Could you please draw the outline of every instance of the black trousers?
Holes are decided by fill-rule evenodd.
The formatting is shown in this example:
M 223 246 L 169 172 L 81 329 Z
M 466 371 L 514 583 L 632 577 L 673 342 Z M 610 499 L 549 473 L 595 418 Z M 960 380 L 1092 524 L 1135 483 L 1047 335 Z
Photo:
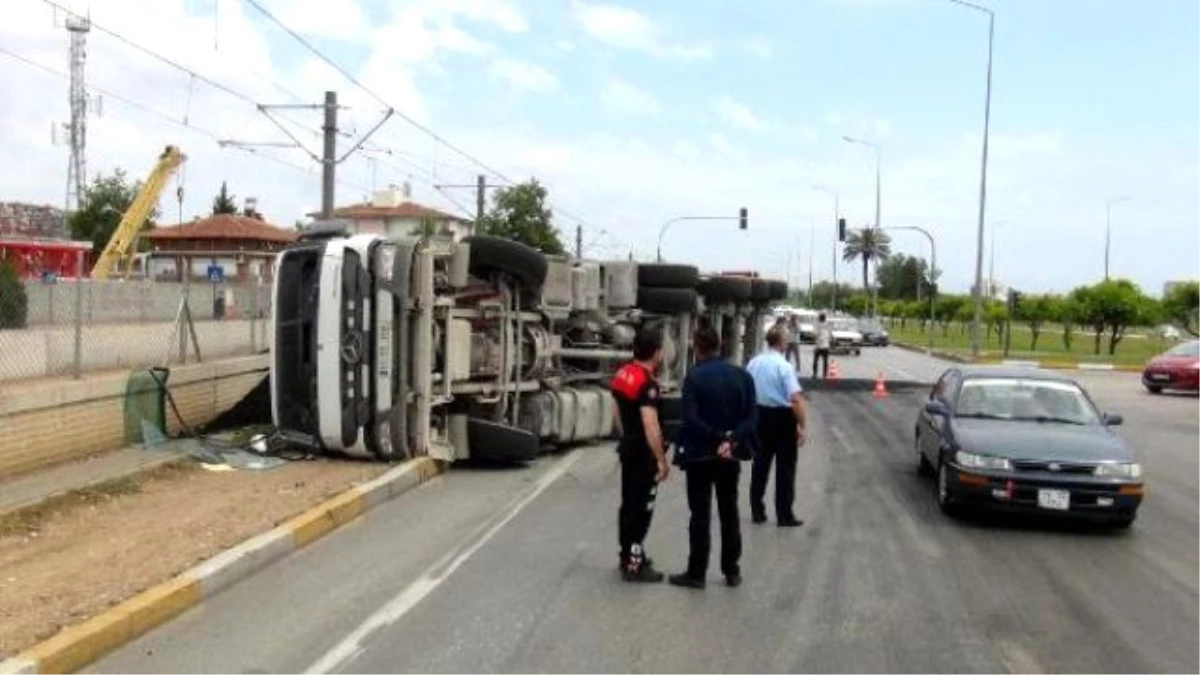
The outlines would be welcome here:
M 775 482 L 775 510 L 778 521 L 794 519 L 793 509 L 798 451 L 797 422 L 794 412 L 788 407 L 768 407 L 760 406 L 758 410 L 760 447 L 753 460 L 750 494 L 751 513 L 757 516 L 766 516 L 764 499 L 773 461 L 776 465 Z
M 640 561 L 644 555 L 644 541 L 650 527 L 657 496 L 657 484 L 656 480 L 657 468 L 652 458 L 643 458 L 621 457 L 621 501 L 618 517 L 618 531 L 621 560 L 627 564 L 631 561 Z
M 742 551 L 742 545 L 738 507 L 738 486 L 740 474 L 740 463 L 734 460 L 724 460 L 714 459 L 687 465 L 684 469 L 690 515 L 689 533 L 690 537 L 690 551 L 687 574 L 694 579 L 704 579 L 707 572 L 711 547 L 711 521 L 712 499 L 715 492 L 721 537 L 721 571 L 727 576 L 740 574 L 739 563 Z
M 817 377 L 818 361 L 822 361 L 822 378 L 828 377 L 828 373 L 830 350 L 827 348 L 824 349 L 816 349 L 814 352 L 812 366 L 812 375 L 814 379 Z

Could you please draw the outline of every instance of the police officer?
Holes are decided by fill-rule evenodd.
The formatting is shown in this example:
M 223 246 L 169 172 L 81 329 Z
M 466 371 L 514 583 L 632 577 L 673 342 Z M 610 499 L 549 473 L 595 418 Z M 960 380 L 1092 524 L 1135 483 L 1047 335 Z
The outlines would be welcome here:
M 807 434 L 807 414 L 797 374 L 784 356 L 786 345 L 784 332 L 772 327 L 767 334 L 767 349 L 752 359 L 746 368 L 753 379 L 757 400 L 759 446 L 753 461 L 750 494 L 750 501 L 753 523 L 762 523 L 766 521 L 764 498 L 772 463 L 776 462 L 775 485 L 775 505 L 777 525 L 781 527 L 796 527 L 804 524 L 793 513 L 798 446 L 804 444 Z
M 633 345 L 634 360 L 620 368 L 612 380 L 611 391 L 616 403 L 616 415 L 621 434 L 618 449 L 621 465 L 621 501 L 619 516 L 620 569 L 624 580 L 632 582 L 661 582 L 664 575 L 656 570 L 644 550 L 644 541 L 650 526 L 657 495 L 657 486 L 669 475 L 660 420 L 661 394 L 655 376 L 662 360 L 662 336 L 658 331 L 643 328 L 635 337 Z
M 691 588 L 704 588 L 711 544 L 711 506 L 715 491 L 721 534 L 721 569 L 729 586 L 737 586 L 741 584 L 740 561 L 742 545 L 737 501 L 740 470 L 739 461 L 751 458 L 757 422 L 754 385 L 746 371 L 720 358 L 720 338 L 710 326 L 702 325 L 695 333 L 693 341 L 698 361 L 684 379 L 682 394 L 682 420 L 674 462 L 685 472 L 690 520 L 690 552 L 687 571 L 669 577 L 670 584 Z

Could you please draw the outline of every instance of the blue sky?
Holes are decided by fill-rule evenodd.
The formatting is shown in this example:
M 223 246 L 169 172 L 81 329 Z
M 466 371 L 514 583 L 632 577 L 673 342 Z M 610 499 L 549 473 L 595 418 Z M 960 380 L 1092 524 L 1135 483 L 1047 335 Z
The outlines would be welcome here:
M 924 225 L 936 234 L 947 287 L 965 291 L 973 275 L 987 16 L 942 0 L 647 1 L 618 3 L 577 0 L 260 1 L 398 108 L 510 178 L 536 176 L 547 184 L 566 235 L 582 220 L 588 254 L 652 256 L 660 223 L 674 216 L 723 214 L 751 208 L 750 232 L 722 223 L 682 224 L 667 237 L 666 254 L 707 267 L 758 267 L 803 284 L 814 242 L 813 277 L 829 278 L 832 252 L 832 199 L 810 187 L 816 182 L 839 189 L 843 213 L 854 227 L 873 217 L 874 167 L 870 149 L 842 142 L 843 134 L 874 140 L 883 146 L 883 225 Z M 1197 3 L 1187 0 L 1009 0 L 990 3 L 997 15 L 988 219 L 996 226 L 996 279 L 1030 291 L 1068 289 L 1101 275 L 1106 200 L 1120 194 L 1132 199 L 1113 208 L 1113 270 L 1157 293 L 1165 280 L 1199 276 L 1200 81 Z M 201 0 L 164 0 L 149 10 L 132 0 L 66 2 L 109 27 L 259 100 L 288 102 L 291 93 L 317 101 L 325 87 L 337 89 L 349 106 L 342 119 L 354 131 L 366 130 L 381 107 L 238 0 Z M 93 124 L 92 167 L 126 166 L 138 174 L 162 139 L 177 139 L 189 149 L 187 213 L 202 210 L 213 185 L 226 178 L 284 225 L 317 204 L 315 176 L 216 146 L 212 139 L 113 102 Z M 280 134 L 249 105 L 202 85 L 190 87 L 188 75 L 136 54 L 105 34 L 92 33 L 88 80 L 145 104 L 225 136 L 279 139 Z M 473 202 L 469 192 L 432 189 L 431 184 L 470 182 L 478 167 L 404 122 L 394 120 L 371 143 L 393 154 L 354 157 L 341 168 L 340 202 L 362 198 L 373 186 L 409 180 L 419 200 L 450 209 Z M 62 149 L 46 143 L 47 110 L 64 116 L 65 82 L 0 56 L 0 77 L 30 92 L 25 101 L 0 101 L 0 151 L 32 156 L 39 171 L 0 173 L 4 199 L 61 200 Z M 60 68 L 65 61 L 65 38 L 41 0 L 13 0 L 17 19 L 0 28 L 0 45 Z M 895 251 L 925 255 L 925 241 L 897 231 Z M 309 161 L 300 150 L 276 152 L 297 165 Z M 317 121 L 295 112 L 296 129 Z

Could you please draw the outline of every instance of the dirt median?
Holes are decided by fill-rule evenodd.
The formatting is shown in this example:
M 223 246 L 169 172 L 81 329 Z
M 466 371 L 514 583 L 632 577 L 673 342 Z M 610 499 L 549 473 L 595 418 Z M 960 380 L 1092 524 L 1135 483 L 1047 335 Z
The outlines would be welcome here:
M 337 493 L 384 473 L 390 466 L 376 463 L 321 460 L 293 462 L 269 471 L 207 471 L 192 463 L 161 467 L 132 478 L 121 479 L 59 497 L 48 503 L 0 517 L 0 660 L 7 657 L 175 575 L 220 552 L 274 526 Z

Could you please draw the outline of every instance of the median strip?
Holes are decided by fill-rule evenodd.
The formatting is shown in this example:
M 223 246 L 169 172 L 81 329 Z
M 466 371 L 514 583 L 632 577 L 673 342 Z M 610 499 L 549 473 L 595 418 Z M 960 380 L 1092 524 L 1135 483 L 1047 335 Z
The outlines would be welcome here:
M 153 629 L 275 561 L 313 542 L 376 506 L 429 480 L 444 470 L 441 464 L 426 456 L 402 464 L 363 484 L 352 487 L 267 532 L 260 534 L 201 563 L 171 579 L 136 595 L 82 622 L 66 628 L 48 639 L 0 663 L 0 673 L 73 672 Z

